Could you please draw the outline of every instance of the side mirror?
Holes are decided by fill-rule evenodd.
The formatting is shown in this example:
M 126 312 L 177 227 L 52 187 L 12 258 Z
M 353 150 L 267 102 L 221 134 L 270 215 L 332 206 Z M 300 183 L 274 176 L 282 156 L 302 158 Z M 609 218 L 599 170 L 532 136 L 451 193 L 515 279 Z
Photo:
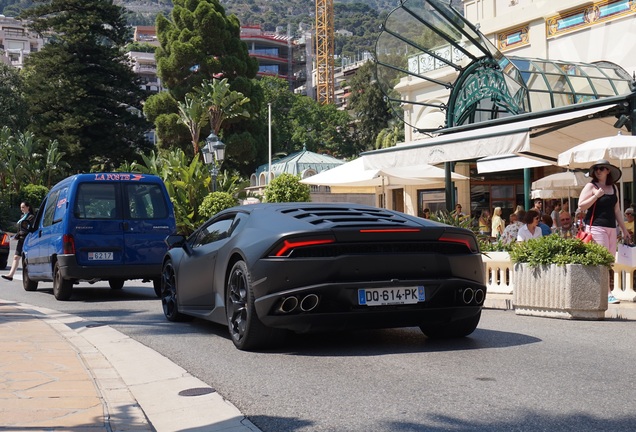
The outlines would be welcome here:
M 178 248 L 176 247 L 181 247 L 185 244 L 186 238 L 185 236 L 176 234 L 172 234 L 167 236 L 165 240 L 164 240 L 169 249 Z

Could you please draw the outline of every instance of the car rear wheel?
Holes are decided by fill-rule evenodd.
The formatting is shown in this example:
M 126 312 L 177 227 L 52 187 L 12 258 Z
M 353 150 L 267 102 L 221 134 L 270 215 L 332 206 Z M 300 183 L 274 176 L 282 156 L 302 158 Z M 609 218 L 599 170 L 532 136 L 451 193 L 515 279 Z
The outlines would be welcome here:
M 36 281 L 32 281 L 29 276 L 28 271 L 28 266 L 23 259 L 22 266 L 22 273 L 23 287 L 25 291 L 36 291 L 38 286 L 38 282 Z
M 125 281 L 122 279 L 109 279 L 108 282 L 111 289 L 118 290 L 122 289 L 124 285 Z
M 53 284 L 53 293 L 56 299 L 62 301 L 70 299 L 72 292 L 73 282 L 70 280 L 64 279 L 61 274 L 58 263 L 56 262 L 54 267 Z
M 161 284 L 162 278 L 152 279 L 154 291 L 157 297 L 160 298 L 161 298 L 161 294 L 162 290 Z
M 5 269 L 7 265 L 8 259 L 8 257 L 0 257 L 0 269 Z
M 420 325 L 420 329 L 428 338 L 439 339 L 458 338 L 467 336 L 474 332 L 480 320 L 481 314 L 481 310 L 479 313 L 471 317 L 449 323 L 439 324 L 424 324 Z
M 255 299 L 250 275 L 246 263 L 238 260 L 233 266 L 229 275 L 226 288 L 226 310 L 229 332 L 236 347 L 241 350 L 251 350 L 280 343 L 284 339 L 286 332 L 283 330 L 271 328 L 264 326 L 257 316 L 254 304 Z
M 160 282 L 161 286 L 160 291 L 160 295 L 164 314 L 167 319 L 172 322 L 177 322 L 192 319 L 178 311 L 176 275 L 175 270 L 171 261 L 167 261 L 163 266 L 162 275 Z

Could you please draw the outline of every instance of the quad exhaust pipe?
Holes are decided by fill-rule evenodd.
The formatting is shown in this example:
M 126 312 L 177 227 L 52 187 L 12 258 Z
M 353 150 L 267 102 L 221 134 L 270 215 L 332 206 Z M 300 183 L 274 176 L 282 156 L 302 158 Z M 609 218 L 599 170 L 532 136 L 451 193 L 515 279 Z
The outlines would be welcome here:
M 481 305 L 485 299 L 485 293 L 483 289 L 475 289 L 468 287 L 470 288 L 465 288 L 462 292 L 462 300 L 466 305 L 473 303 L 473 300 L 477 305 Z
M 284 297 L 281 301 L 279 306 L 275 312 L 283 314 L 288 314 L 294 312 L 297 308 L 304 312 L 309 312 L 313 310 L 319 305 L 320 299 L 318 295 L 312 293 L 306 295 L 299 299 L 299 297 L 295 296 Z

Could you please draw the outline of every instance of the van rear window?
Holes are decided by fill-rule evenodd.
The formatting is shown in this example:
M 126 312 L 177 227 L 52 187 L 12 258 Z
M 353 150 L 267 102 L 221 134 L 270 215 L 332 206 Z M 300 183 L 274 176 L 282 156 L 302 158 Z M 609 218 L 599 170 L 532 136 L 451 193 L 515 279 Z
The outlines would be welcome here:
M 163 191 L 159 185 L 155 184 L 125 184 L 126 194 L 128 202 L 129 215 L 131 219 L 159 219 L 167 218 L 169 214 L 168 208 L 165 201 Z
M 78 188 L 74 211 L 75 217 L 79 219 L 115 219 L 118 217 L 117 212 L 117 192 L 116 184 L 98 183 L 81 183 Z

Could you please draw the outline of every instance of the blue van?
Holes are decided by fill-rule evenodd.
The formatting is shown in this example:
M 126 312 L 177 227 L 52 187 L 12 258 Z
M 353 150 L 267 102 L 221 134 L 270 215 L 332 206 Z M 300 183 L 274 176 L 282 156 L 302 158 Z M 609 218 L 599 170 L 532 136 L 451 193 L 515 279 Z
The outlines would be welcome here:
M 125 280 L 134 279 L 153 281 L 155 292 L 159 297 L 162 259 L 167 249 L 164 239 L 177 230 L 173 207 L 163 182 L 158 176 L 130 173 L 93 173 L 74 175 L 55 185 L 47 195 L 40 207 L 24 243 L 22 261 L 24 290 L 35 291 L 40 281 L 52 281 L 54 296 L 59 300 L 68 300 L 71 296 L 73 284 L 82 281 L 94 282 L 107 279 L 112 289 L 122 289 Z

